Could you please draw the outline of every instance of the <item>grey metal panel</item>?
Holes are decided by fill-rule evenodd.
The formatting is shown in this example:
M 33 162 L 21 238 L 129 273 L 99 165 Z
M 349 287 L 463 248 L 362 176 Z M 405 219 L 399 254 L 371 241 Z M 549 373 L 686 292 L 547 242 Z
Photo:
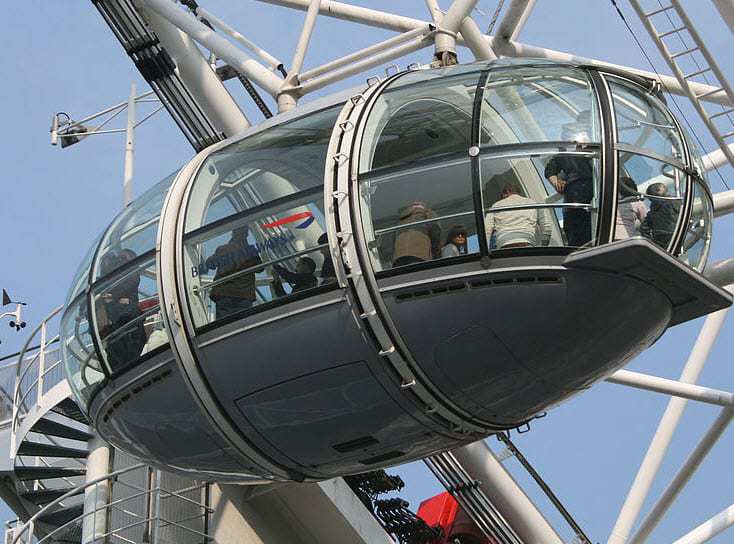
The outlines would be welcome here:
M 314 305 L 317 298 L 333 296 L 325 294 L 229 324 L 199 336 L 199 360 L 203 372 L 219 400 L 247 438 L 262 451 L 278 461 L 317 478 L 343 473 L 347 464 L 352 472 L 366 469 L 356 461 L 396 449 L 394 439 L 385 438 L 391 432 L 408 444 L 404 451 L 405 457 L 416 458 L 418 451 L 428 452 L 456 444 L 458 439 L 439 435 L 440 426 L 436 425 L 411 402 L 400 388 L 398 378 L 387 374 L 384 364 L 361 334 L 345 302 L 324 306 L 303 313 L 287 314 L 300 305 Z M 330 386 L 335 388 L 346 387 L 362 378 L 370 384 L 372 394 L 380 397 L 381 413 L 368 414 L 370 407 L 354 408 L 355 418 L 336 424 L 339 429 L 328 429 L 328 414 L 324 414 L 324 427 L 317 432 L 306 424 L 302 430 L 291 424 L 286 435 L 301 437 L 290 441 L 269 437 L 271 432 L 259 417 L 255 399 L 271 405 L 282 399 L 278 409 L 290 415 L 309 410 L 316 400 L 311 394 L 321 381 L 312 376 L 327 376 L 330 371 L 341 367 L 354 369 L 354 374 L 339 371 Z M 350 452 L 339 455 L 330 446 L 370 435 L 382 428 L 380 443 L 368 453 Z M 326 396 L 333 405 L 335 419 L 340 416 L 338 399 Z M 328 434 L 348 432 L 350 436 L 329 441 Z M 274 321 L 270 319 L 279 312 L 284 318 Z M 354 361 L 366 361 L 353 366 Z
M 101 436 L 119 449 L 167 470 L 186 472 L 194 470 L 202 477 L 216 480 L 247 481 L 249 475 L 260 475 L 263 471 L 224 443 L 217 433 L 199 411 L 174 364 L 170 362 L 157 371 L 141 377 L 122 388 L 118 387 L 105 405 L 100 406 L 96 426 Z
M 501 425 L 514 426 L 614 370 L 655 341 L 667 326 L 672 308 L 663 293 L 639 281 L 608 274 L 580 271 L 526 269 L 484 274 L 440 282 L 439 274 L 435 283 L 397 289 L 384 294 L 389 310 L 414 355 L 434 382 L 456 402 L 480 416 Z
M 732 294 L 710 282 L 706 277 L 672 257 L 667 253 L 645 239 L 633 238 L 604 246 L 580 251 L 568 256 L 565 261 L 566 266 L 580 269 L 605 271 L 638 279 L 662 291 L 670 300 L 673 306 L 672 326 L 730 306 L 732 302 Z

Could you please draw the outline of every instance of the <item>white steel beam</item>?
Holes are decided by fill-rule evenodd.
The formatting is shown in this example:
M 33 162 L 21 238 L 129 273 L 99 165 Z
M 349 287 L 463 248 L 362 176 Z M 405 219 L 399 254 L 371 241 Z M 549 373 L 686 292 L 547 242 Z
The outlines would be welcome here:
M 686 399 L 673 397 L 669 402 L 620 512 L 608 541 L 609 544 L 625 544 L 628 539 L 655 477 L 658 471 L 688 401 Z M 692 384 L 696 382 L 704 366 L 714 342 L 722 327 L 728 310 L 720 310 L 707 316 L 679 380 L 680 382 Z
M 263 49 L 213 14 L 201 7 L 197 7 L 196 11 L 196 15 L 201 18 L 205 19 L 216 28 L 228 35 L 233 39 L 245 47 L 264 61 L 274 70 L 280 70 L 284 68 L 283 64 L 280 60 Z
M 504 467 L 484 441 L 479 441 L 451 451 L 471 478 L 482 483 L 482 490 L 516 533 L 521 537 L 523 542 L 550 544 L 562 544 L 563 541 L 531 500 Z
M 127 107 L 127 119 L 124 166 L 123 177 L 123 207 L 129 206 L 133 200 L 133 185 L 134 163 L 134 136 L 136 112 L 136 86 L 134 82 L 131 85 L 131 89 Z
M 728 214 L 734 212 L 734 190 L 730 190 L 717 193 L 713 195 L 714 210 L 714 216 L 717 217 L 723 216 Z
M 495 39 L 498 43 L 497 48 L 510 41 L 517 41 L 517 38 L 535 6 L 536 0 L 512 0 L 495 33 Z
M 734 0 L 713 0 L 714 4 L 718 10 L 723 20 L 728 26 L 730 30 L 734 33 Z
M 724 165 L 728 164 L 728 160 L 725 155 L 721 149 L 717 149 L 701 157 L 705 168 L 707 172 Z M 734 152 L 734 143 L 728 145 L 728 147 Z
M 670 93 L 681 95 L 686 95 L 675 76 L 661 75 L 635 68 L 627 67 L 544 48 L 534 46 L 514 41 L 510 41 L 502 47 L 492 37 L 486 36 L 485 39 L 496 54 L 511 57 L 531 57 L 593 65 L 627 71 L 648 78 L 661 80 Z M 331 0 L 321 0 L 321 14 L 339 19 L 363 24 L 374 27 L 403 32 L 428 24 L 428 22 L 371 9 L 351 5 Z M 256 0 L 262 2 L 305 11 L 309 5 L 309 0 Z M 725 105 L 731 105 L 724 92 L 706 96 L 700 100 Z M 713 86 L 697 83 L 689 83 L 691 89 L 699 95 L 716 90 Z M 457 36 L 457 44 L 465 44 L 464 37 Z
M 250 122 L 240 108 L 190 37 L 157 13 L 150 9 L 145 5 L 142 11 L 148 23 L 157 36 L 166 50 L 176 62 L 178 74 L 193 94 L 196 101 L 217 130 L 229 136 L 236 134 L 250 127 Z M 188 16 L 195 21 L 193 16 Z
M 310 40 L 314 29 L 320 6 L 320 0 L 311 0 L 306 16 L 300 37 L 294 53 L 290 68 L 290 71 L 297 75 L 302 70 L 303 64 Z
M 323 74 L 364 59 L 373 54 L 383 52 L 403 43 L 419 36 L 424 36 L 436 29 L 433 25 L 428 24 L 424 27 L 417 27 L 416 29 L 400 34 L 389 39 L 345 56 L 315 68 L 301 72 L 299 79 L 303 82 L 312 79 Z
M 460 30 L 466 45 L 470 49 L 477 60 L 494 60 L 498 58 L 495 53 L 486 37 L 479 28 L 477 24 L 471 17 L 467 17 L 462 22 Z
M 720 286 L 730 286 L 734 284 L 734 256 L 726 259 L 707 265 L 705 271 L 705 276 L 713 283 Z
M 691 384 L 683 383 L 677 381 L 626 370 L 619 370 L 606 379 L 608 382 L 640 389 L 688 399 L 724 407 L 734 407 L 734 393 Z
M 435 37 L 436 55 L 445 52 L 456 53 L 456 39 L 463 22 L 470 14 L 479 0 L 454 0 L 446 13 L 441 20 L 440 24 Z
M 429 37 L 420 36 L 401 45 L 383 53 L 372 56 L 361 61 L 342 68 L 305 82 L 297 88 L 298 95 L 301 96 L 320 89 L 337 81 L 342 80 L 359 73 L 379 65 L 404 56 L 432 45 L 432 39 Z
M 425 2 L 433 21 L 439 24 L 443 16 L 443 13 L 438 3 L 438 0 L 425 0 Z
M 673 544 L 703 544 L 719 534 L 734 524 L 734 503 L 731 506 L 709 520 L 700 525 L 695 529 L 674 542 Z
M 171 0 L 139 0 L 142 4 L 165 19 L 184 32 L 197 42 L 214 53 L 226 62 L 235 70 L 250 79 L 264 90 L 273 96 L 277 95 L 283 81 L 264 66 L 250 57 L 223 37 L 218 35 L 193 15 L 180 9 Z
M 630 540 L 630 544 L 642 544 L 658 524 L 705 458 L 719 439 L 731 421 L 734 417 L 734 409 L 728 407 L 722 411 L 713 424 L 690 455 L 644 520 L 637 532 Z

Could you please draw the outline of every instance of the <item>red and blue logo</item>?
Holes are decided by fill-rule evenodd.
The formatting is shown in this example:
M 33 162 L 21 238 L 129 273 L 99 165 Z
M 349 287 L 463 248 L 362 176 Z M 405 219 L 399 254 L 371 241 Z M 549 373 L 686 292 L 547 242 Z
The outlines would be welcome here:
M 276 221 L 262 225 L 263 228 L 274 228 L 303 220 L 300 224 L 296 225 L 296 228 L 301 229 L 305 229 L 314 222 L 315 218 L 312 212 L 308 211 L 292 215 Z

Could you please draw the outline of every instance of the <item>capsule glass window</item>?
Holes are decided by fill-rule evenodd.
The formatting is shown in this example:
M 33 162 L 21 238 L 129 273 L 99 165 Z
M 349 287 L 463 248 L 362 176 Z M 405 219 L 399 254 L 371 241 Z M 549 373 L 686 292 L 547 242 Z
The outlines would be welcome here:
M 700 271 L 705 267 L 710 247 L 713 218 L 713 203 L 710 195 L 702 183 L 696 180 L 693 185 L 693 199 L 690 217 L 687 224 L 680 257 L 683 262 Z
M 325 237 L 326 228 L 323 210 L 323 175 L 328 143 L 340 109 L 340 105 L 266 129 L 213 153 L 200 168 L 190 188 L 187 202 L 184 241 L 184 260 L 188 301 L 197 327 L 259 309 L 263 305 L 281 301 L 335 281 Z
M 685 208 L 684 204 L 687 191 L 688 176 L 676 166 L 644 156 L 628 152 L 619 152 L 618 157 L 619 177 L 614 236 L 615 241 L 633 237 L 644 237 L 663 249 L 671 250 L 675 243 L 676 236 Z
M 514 68 L 489 71 L 482 98 L 478 134 L 480 145 L 480 188 L 488 251 L 554 246 L 585 247 L 596 241 L 601 189 L 599 152 L 601 139 L 596 98 L 587 73 L 583 70 L 562 66 L 524 66 Z
M 61 347 L 66 374 L 70 386 L 78 398 L 84 399 L 88 402 L 101 383 L 106 379 L 99 362 L 91 332 L 91 321 L 88 314 L 87 296 L 83 295 L 73 300 L 67 307 L 61 321 L 60 330 Z
M 360 177 L 360 207 L 367 245 L 375 271 L 479 252 L 473 201 L 472 171 L 468 152 L 471 145 L 473 108 L 480 72 L 447 69 L 438 71 L 417 71 L 399 78 L 377 98 L 366 121 L 359 159 Z
M 682 143 L 676 124 L 666 106 L 661 100 L 635 85 L 618 78 L 608 78 L 613 99 L 618 142 L 631 148 L 635 148 L 656 154 L 660 159 L 675 163 L 685 163 L 685 158 Z

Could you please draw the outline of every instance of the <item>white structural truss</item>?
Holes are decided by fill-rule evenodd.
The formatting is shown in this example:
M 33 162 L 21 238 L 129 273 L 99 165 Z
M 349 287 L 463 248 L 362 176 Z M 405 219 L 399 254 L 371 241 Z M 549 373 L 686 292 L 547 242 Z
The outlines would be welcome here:
M 417 19 L 332 0 L 261 0 L 257 1 L 303 12 L 303 26 L 291 58 L 281 59 L 267 51 L 268 44 L 258 44 L 204 6 L 191 1 L 157 0 L 136 0 L 131 4 L 139 9 L 171 54 L 192 94 L 223 134 L 230 135 L 251 125 L 224 88 L 222 80 L 228 69 L 251 83 L 272 100 L 279 112 L 291 111 L 306 96 L 358 74 L 372 75 L 369 71 L 425 49 L 430 51 L 425 60 L 438 66 L 455 64 L 459 55 L 462 61 L 533 57 L 619 68 L 659 80 L 666 92 L 689 99 L 717 146 L 704 157 L 705 168 L 712 170 L 725 165 L 734 166 L 734 90 L 679 0 L 629 1 L 634 10 L 626 9 L 628 15 L 635 13 L 664 58 L 672 75 L 660 74 L 527 44 L 520 40 L 521 30 L 533 13 L 537 0 L 507 0 L 492 35 L 486 35 L 472 16 L 479 0 L 425 0 L 425 18 Z M 606 380 L 612 383 L 671 396 L 608 540 L 608 544 L 638 544 L 654 541 L 653 531 L 734 418 L 734 392 L 697 385 L 698 380 L 728 313 L 724 310 L 707 316 L 679 379 L 673 380 L 621 369 Z M 503 513 L 508 526 L 530 544 L 530 538 L 546 538 L 545 542 L 560 542 L 560 538 L 514 482 L 510 482 L 498 459 L 487 449 L 474 445 L 456 451 L 448 462 L 456 462 L 480 472 L 497 493 L 492 502 L 509 504 Z M 689 400 L 717 406 L 721 412 L 643 518 L 643 509 Z M 395 35 L 356 51 L 346 51 L 320 66 L 307 66 L 309 48 L 319 17 L 335 18 L 347 23 L 393 31 Z M 677 544 L 704 543 L 734 524 L 734 504 L 676 540 Z M 129 100 L 105 112 L 116 114 L 126 108 L 129 114 L 124 200 L 127 205 L 131 199 L 134 112 L 136 102 L 152 93 L 137 96 L 133 86 Z M 706 273 L 716 284 L 734 289 L 734 260 L 730 259 L 710 265 Z M 714 194 L 715 216 L 720 217 L 734 212 L 734 191 Z M 734 0 L 697 0 L 715 5 L 727 25 L 734 31 Z M 465 47 L 473 58 L 467 58 L 464 49 L 457 53 L 458 46 Z M 99 482 L 88 479 L 87 488 Z

